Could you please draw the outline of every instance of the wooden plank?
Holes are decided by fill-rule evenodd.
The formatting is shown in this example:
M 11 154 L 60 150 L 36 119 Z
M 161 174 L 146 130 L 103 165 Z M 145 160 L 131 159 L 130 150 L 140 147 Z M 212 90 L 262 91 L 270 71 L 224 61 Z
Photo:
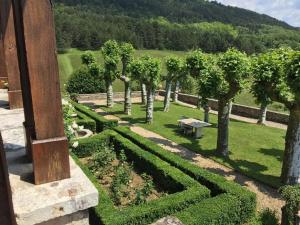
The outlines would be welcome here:
M 9 183 L 7 168 L 6 158 L 4 150 L 2 138 L 0 133 L 0 210 L 0 225 L 13 225 L 15 224 L 15 220 L 13 210 L 11 198 L 11 191 Z
M 40 184 L 46 183 L 68 178 L 70 177 L 70 170 L 68 150 L 68 142 L 66 138 L 58 138 L 51 140 L 52 139 L 40 141 L 33 141 L 32 145 L 33 157 L 34 172 L 35 184 L 39 185 Z
M 4 68 L 4 72 L 8 78 L 9 90 L 8 94 L 9 96 L 9 100 L 10 108 L 13 109 L 22 108 L 23 106 L 22 102 L 21 87 L 20 75 L 18 58 L 17 51 L 15 29 L 14 24 L 14 20 L 11 0 L 2 0 L 0 3 L 1 16 L 0 19 L 0 25 L 2 34 L 4 61 L 4 65 L 2 65 Z
M 51 0 L 12 0 L 13 7 L 17 40 L 19 61 L 21 74 L 21 82 L 24 101 L 25 123 L 28 153 L 32 155 L 35 179 L 35 184 L 40 184 L 68 178 L 70 177 L 70 173 L 67 138 L 65 139 L 59 80 L 59 74 L 57 58 L 53 14 Z

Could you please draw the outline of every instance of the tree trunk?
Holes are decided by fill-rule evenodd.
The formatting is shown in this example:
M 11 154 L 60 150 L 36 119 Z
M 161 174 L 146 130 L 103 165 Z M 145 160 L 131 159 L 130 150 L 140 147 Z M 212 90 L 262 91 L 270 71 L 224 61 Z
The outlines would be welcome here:
M 202 103 L 202 99 L 200 95 L 198 95 L 197 106 L 198 109 L 200 110 L 202 108 L 202 104 L 200 103 Z
M 147 104 L 146 117 L 146 121 L 148 124 L 152 124 L 153 120 L 153 116 L 154 102 L 154 91 L 152 87 L 147 87 Z
M 227 157 L 229 154 L 229 118 L 230 102 L 225 100 L 220 99 L 219 101 L 218 110 L 218 132 L 217 149 L 216 151 L 218 155 L 221 155 Z
M 142 83 L 141 84 L 141 96 L 142 104 L 145 105 L 147 104 L 147 94 L 146 85 Z
M 231 115 L 233 106 L 233 101 L 230 101 L 229 104 L 229 115 Z
M 266 123 L 267 109 L 268 104 L 264 103 L 261 104 L 259 119 L 258 122 L 258 124 L 263 125 L 267 124 Z
M 107 85 L 107 106 L 108 108 L 112 108 L 114 104 L 113 95 L 113 87 L 112 82 L 108 82 Z
M 164 101 L 164 112 L 168 112 L 170 107 L 170 100 L 172 89 L 172 82 L 168 81 L 166 83 L 166 91 Z
M 298 107 L 294 107 L 290 110 L 290 114 L 288 128 L 286 136 L 286 142 L 284 156 L 281 178 L 281 179 L 284 184 L 289 184 L 291 185 L 300 183 L 300 148 L 300 106 L 296 106 Z
M 210 108 L 208 102 L 204 105 L 204 122 L 209 123 L 209 116 Z
M 180 82 L 178 81 L 176 81 L 175 90 L 174 91 L 173 98 L 173 102 L 177 103 L 178 102 L 178 98 L 180 86 Z
M 132 104 L 131 97 L 131 82 L 126 81 L 124 82 L 125 84 L 125 98 L 124 109 L 124 113 L 127 115 L 131 115 Z

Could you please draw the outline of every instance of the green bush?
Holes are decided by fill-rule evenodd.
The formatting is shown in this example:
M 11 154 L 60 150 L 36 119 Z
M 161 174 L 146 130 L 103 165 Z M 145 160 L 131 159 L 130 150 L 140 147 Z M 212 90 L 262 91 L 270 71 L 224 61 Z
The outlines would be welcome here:
M 76 111 L 77 116 L 78 114 L 78 120 L 77 118 L 76 123 L 80 126 L 84 126 L 84 129 L 88 129 L 95 133 L 96 131 L 96 122 L 92 119 L 83 113 L 82 113 L 78 111 Z
M 89 109 L 85 106 L 74 102 L 72 102 L 76 110 L 84 114 L 95 121 L 96 123 L 96 132 L 101 132 L 104 130 L 116 127 L 117 125 L 118 127 L 118 121 L 116 120 L 108 120 L 104 118 L 104 117 L 93 111 Z
M 88 67 L 81 67 L 81 68 L 74 72 L 70 77 L 67 83 L 67 85 L 66 89 L 69 93 L 86 94 L 98 93 L 105 92 L 105 86 L 104 79 L 100 79 L 102 78 L 98 76 L 93 76 L 90 72 L 90 71 Z
M 79 145 L 73 152 L 73 157 L 93 183 L 99 192 L 99 205 L 93 211 L 91 218 L 91 224 L 118 225 L 149 224 L 160 218 L 180 211 L 209 197 L 210 191 L 193 179 L 168 163 L 162 160 L 158 157 L 142 149 L 116 132 L 110 130 L 106 130 L 100 134 L 88 139 L 79 140 Z M 116 151 L 124 150 L 126 156 L 130 161 L 134 161 L 134 165 L 138 167 L 141 172 L 145 172 L 153 177 L 157 183 L 162 184 L 166 189 L 171 191 L 171 194 L 156 200 L 151 201 L 143 204 L 120 209 L 116 209 L 111 199 L 108 194 L 98 183 L 96 178 L 87 167 L 81 164 L 77 156 L 84 157 L 90 156 L 93 151 L 101 146 L 103 142 L 108 140 L 115 146 Z
M 291 225 L 296 224 L 297 217 L 300 206 L 300 184 L 293 186 L 286 186 L 280 189 L 280 193 L 285 201 L 286 201 L 286 204 L 283 209 L 283 214 L 284 224 L 286 224 Z
M 200 183 L 204 185 L 210 189 L 213 196 L 223 193 L 230 194 L 237 197 L 238 203 L 237 202 L 238 207 L 232 208 L 228 208 L 238 214 L 240 219 L 240 223 L 243 223 L 247 221 L 255 215 L 256 203 L 256 197 L 254 193 L 250 192 L 236 183 L 228 181 L 224 178 L 192 164 L 188 161 L 175 154 L 169 152 L 165 150 L 153 142 L 133 132 L 127 127 L 116 127 L 115 130 L 122 135 L 127 138 L 140 147 L 159 157 L 182 171 L 195 179 Z

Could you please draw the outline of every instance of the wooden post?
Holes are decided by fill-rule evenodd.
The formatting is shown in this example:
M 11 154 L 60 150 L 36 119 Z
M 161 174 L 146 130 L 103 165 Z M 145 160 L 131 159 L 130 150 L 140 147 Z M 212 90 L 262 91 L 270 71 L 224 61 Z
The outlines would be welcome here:
M 3 40 L 3 36 L 1 32 L 0 33 L 0 89 L 4 89 L 5 87 L 5 85 L 4 84 L 8 82 L 7 73 L 6 73 L 4 61 L 5 61 L 4 56 Z
M 19 67 L 17 52 L 15 31 L 13 13 L 11 5 L 11 0 L 0 0 L 1 19 L 0 17 L 1 28 L 3 47 L 2 52 L 3 50 L 3 59 L 4 65 L 2 65 L 4 73 L 7 78 L 9 90 L 8 91 L 9 105 L 11 109 L 23 108 L 22 96 L 21 87 Z
M 15 224 L 15 220 L 13 210 L 11 195 L 11 189 L 9 183 L 7 166 L 5 153 L 2 140 L 1 133 L 0 134 L 0 210 L 0 225 L 13 225 Z
M 20 67 L 23 98 L 25 117 L 25 126 L 27 138 L 27 148 L 32 157 L 34 173 L 35 184 L 41 184 L 64 179 L 70 177 L 70 171 L 68 145 L 67 137 L 65 137 L 59 80 L 59 74 L 57 58 L 53 14 L 51 0 L 12 0 L 13 7 L 17 40 L 18 54 Z

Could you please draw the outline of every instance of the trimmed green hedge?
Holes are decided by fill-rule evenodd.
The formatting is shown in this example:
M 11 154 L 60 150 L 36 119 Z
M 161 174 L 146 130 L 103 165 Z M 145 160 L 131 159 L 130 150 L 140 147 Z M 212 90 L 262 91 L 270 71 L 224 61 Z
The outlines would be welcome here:
M 96 125 L 96 130 L 97 132 L 101 132 L 107 129 L 110 129 L 118 126 L 118 121 L 116 120 L 108 120 L 104 118 L 104 117 L 93 111 L 89 109 L 85 106 L 77 103 L 76 102 L 72 102 L 72 103 L 76 110 L 84 114 L 95 121 Z
M 190 163 L 190 162 L 175 154 L 165 150 L 152 141 L 145 138 L 133 132 L 127 127 L 118 127 L 114 129 L 116 131 L 133 142 L 134 143 L 144 149 L 154 154 L 182 171 L 195 179 L 200 183 L 204 185 L 210 189 L 213 196 L 223 193 L 229 194 L 236 197 L 236 207 L 233 208 L 230 204 L 224 206 L 232 213 L 239 216 L 239 223 L 232 223 L 235 224 L 241 224 L 245 222 L 254 216 L 256 207 L 256 195 L 237 184 L 233 182 L 227 181 L 225 178 L 194 165 Z M 201 223 L 193 223 L 196 225 Z M 189 224 L 194 224 L 192 223 L 186 223 Z M 226 223 L 220 223 L 223 224 L 228 224 Z
M 76 123 L 80 126 L 84 126 L 85 129 L 88 129 L 95 133 L 96 131 L 96 122 L 92 119 L 83 113 L 82 113 L 78 111 L 76 111 L 77 116 L 78 114 L 78 119 L 76 119 Z
M 111 130 L 107 130 L 91 138 L 79 140 L 79 146 L 73 152 L 73 157 L 77 163 L 94 184 L 99 192 L 99 197 L 100 201 L 98 206 L 93 211 L 92 224 L 117 225 L 133 225 L 138 224 L 142 225 L 151 223 L 160 218 L 180 211 L 205 199 L 210 197 L 210 190 L 196 181 L 192 178 L 163 160 L 153 154 L 142 149 L 116 132 Z M 124 150 L 129 160 L 133 161 L 135 166 L 153 176 L 154 181 L 173 193 L 167 196 L 136 206 L 131 206 L 120 210 L 115 208 L 112 201 L 106 191 L 99 185 L 97 180 L 87 167 L 81 164 L 76 156 L 86 157 L 91 155 L 95 148 L 102 147 L 101 143 L 108 140 L 114 144 L 116 150 Z

